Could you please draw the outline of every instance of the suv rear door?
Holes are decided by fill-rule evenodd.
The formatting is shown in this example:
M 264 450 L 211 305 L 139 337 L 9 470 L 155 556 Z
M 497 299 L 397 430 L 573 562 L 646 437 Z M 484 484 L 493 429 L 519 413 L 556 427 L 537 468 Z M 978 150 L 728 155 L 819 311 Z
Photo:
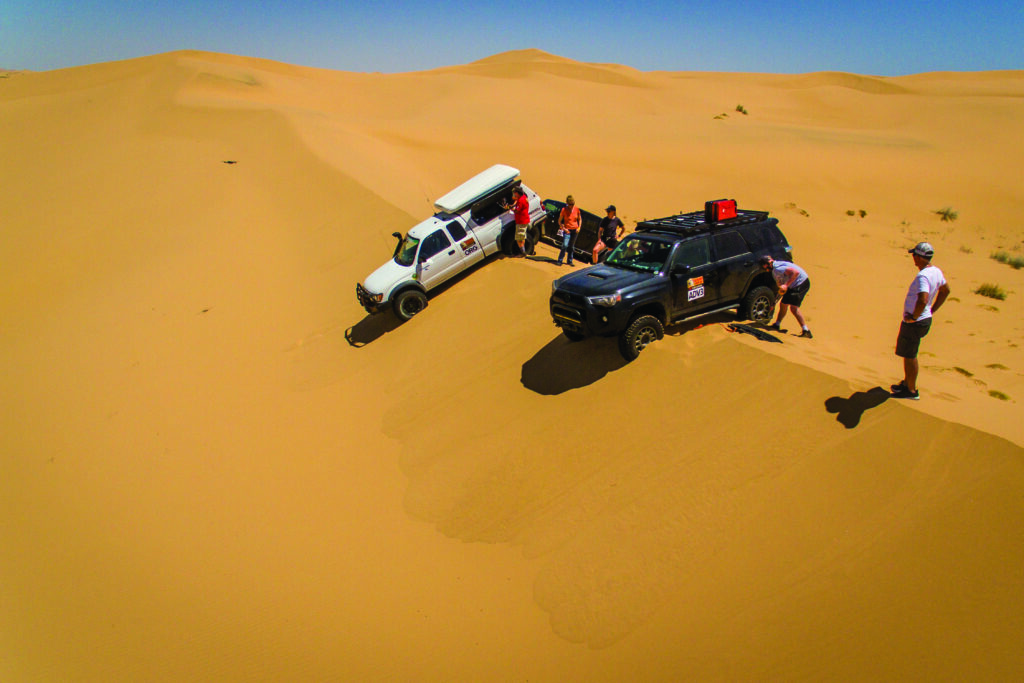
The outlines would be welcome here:
M 705 235 L 683 242 L 677 245 L 669 268 L 673 293 L 673 319 L 690 315 L 717 303 L 720 298 L 720 277 L 716 267 L 711 261 L 710 256 L 709 238 Z
M 740 300 L 745 292 L 747 285 L 755 271 L 755 257 L 739 232 L 734 229 L 715 233 L 712 238 L 717 272 L 720 278 L 719 300 L 723 306 Z

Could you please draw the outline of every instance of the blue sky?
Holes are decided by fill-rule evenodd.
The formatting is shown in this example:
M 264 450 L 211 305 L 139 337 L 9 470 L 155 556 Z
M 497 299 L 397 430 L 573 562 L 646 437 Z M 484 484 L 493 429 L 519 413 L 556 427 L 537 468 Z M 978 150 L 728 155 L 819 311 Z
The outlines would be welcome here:
M 988 2 L 899 0 L 738 2 L 638 1 L 569 2 L 529 0 L 498 2 L 424 0 L 403 2 L 293 0 L 0 0 L 0 67 L 40 71 L 136 57 L 182 49 L 196 49 L 265 58 L 300 65 L 352 71 L 412 71 L 465 63 L 507 50 L 533 47 L 581 61 L 618 63 L 645 70 L 799 73 L 817 71 L 840 71 L 879 75 L 898 75 L 940 70 L 969 71 L 1024 68 L 1024 1 L 992 0 Z

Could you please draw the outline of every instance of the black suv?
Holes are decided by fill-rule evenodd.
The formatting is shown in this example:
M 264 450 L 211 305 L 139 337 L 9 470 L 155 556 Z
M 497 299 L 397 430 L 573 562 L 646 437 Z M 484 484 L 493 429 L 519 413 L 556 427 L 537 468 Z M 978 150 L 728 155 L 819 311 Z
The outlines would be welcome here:
M 704 211 L 644 221 L 611 252 L 604 263 L 574 272 L 553 281 L 550 309 L 554 322 L 572 342 L 591 336 L 619 336 L 619 350 L 628 361 L 636 358 L 645 346 L 664 335 L 664 326 L 690 317 L 738 308 L 740 318 L 769 323 L 773 311 L 777 289 L 770 273 L 761 269 L 757 259 L 766 254 L 781 260 L 791 260 L 792 249 L 775 220 L 763 211 L 725 211 L 726 218 L 719 217 L 720 200 L 708 202 Z

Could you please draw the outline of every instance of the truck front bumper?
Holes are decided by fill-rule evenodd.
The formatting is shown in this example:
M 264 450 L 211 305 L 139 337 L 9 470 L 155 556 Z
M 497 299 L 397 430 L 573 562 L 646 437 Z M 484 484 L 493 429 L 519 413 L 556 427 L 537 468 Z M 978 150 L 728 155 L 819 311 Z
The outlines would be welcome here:
M 379 312 L 383 306 L 383 294 L 375 294 L 367 290 L 361 283 L 357 283 L 356 288 L 356 295 L 359 302 L 368 313 L 373 314 Z

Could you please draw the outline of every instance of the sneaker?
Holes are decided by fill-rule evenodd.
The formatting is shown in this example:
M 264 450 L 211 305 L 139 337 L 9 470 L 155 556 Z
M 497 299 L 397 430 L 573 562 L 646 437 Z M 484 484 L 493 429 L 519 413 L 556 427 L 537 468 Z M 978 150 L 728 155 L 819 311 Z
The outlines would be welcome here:
M 767 326 L 766 327 L 767 330 L 778 332 L 781 332 L 780 325 L 779 323 L 774 323 Z
M 907 388 L 904 381 L 901 380 L 898 384 L 891 385 L 891 392 L 894 393 L 907 390 Z
M 559 260 L 559 261 L 556 262 L 557 267 L 558 266 L 562 266 L 563 264 L 563 262 Z
M 919 391 L 915 391 L 911 392 L 905 385 L 896 390 L 891 393 L 892 398 L 901 399 L 920 400 Z
M 809 329 L 804 329 L 800 335 L 798 335 L 798 337 L 811 339 L 814 337 Z
M 574 266 L 574 261 L 570 260 L 568 262 L 567 260 L 567 265 L 570 266 Z

